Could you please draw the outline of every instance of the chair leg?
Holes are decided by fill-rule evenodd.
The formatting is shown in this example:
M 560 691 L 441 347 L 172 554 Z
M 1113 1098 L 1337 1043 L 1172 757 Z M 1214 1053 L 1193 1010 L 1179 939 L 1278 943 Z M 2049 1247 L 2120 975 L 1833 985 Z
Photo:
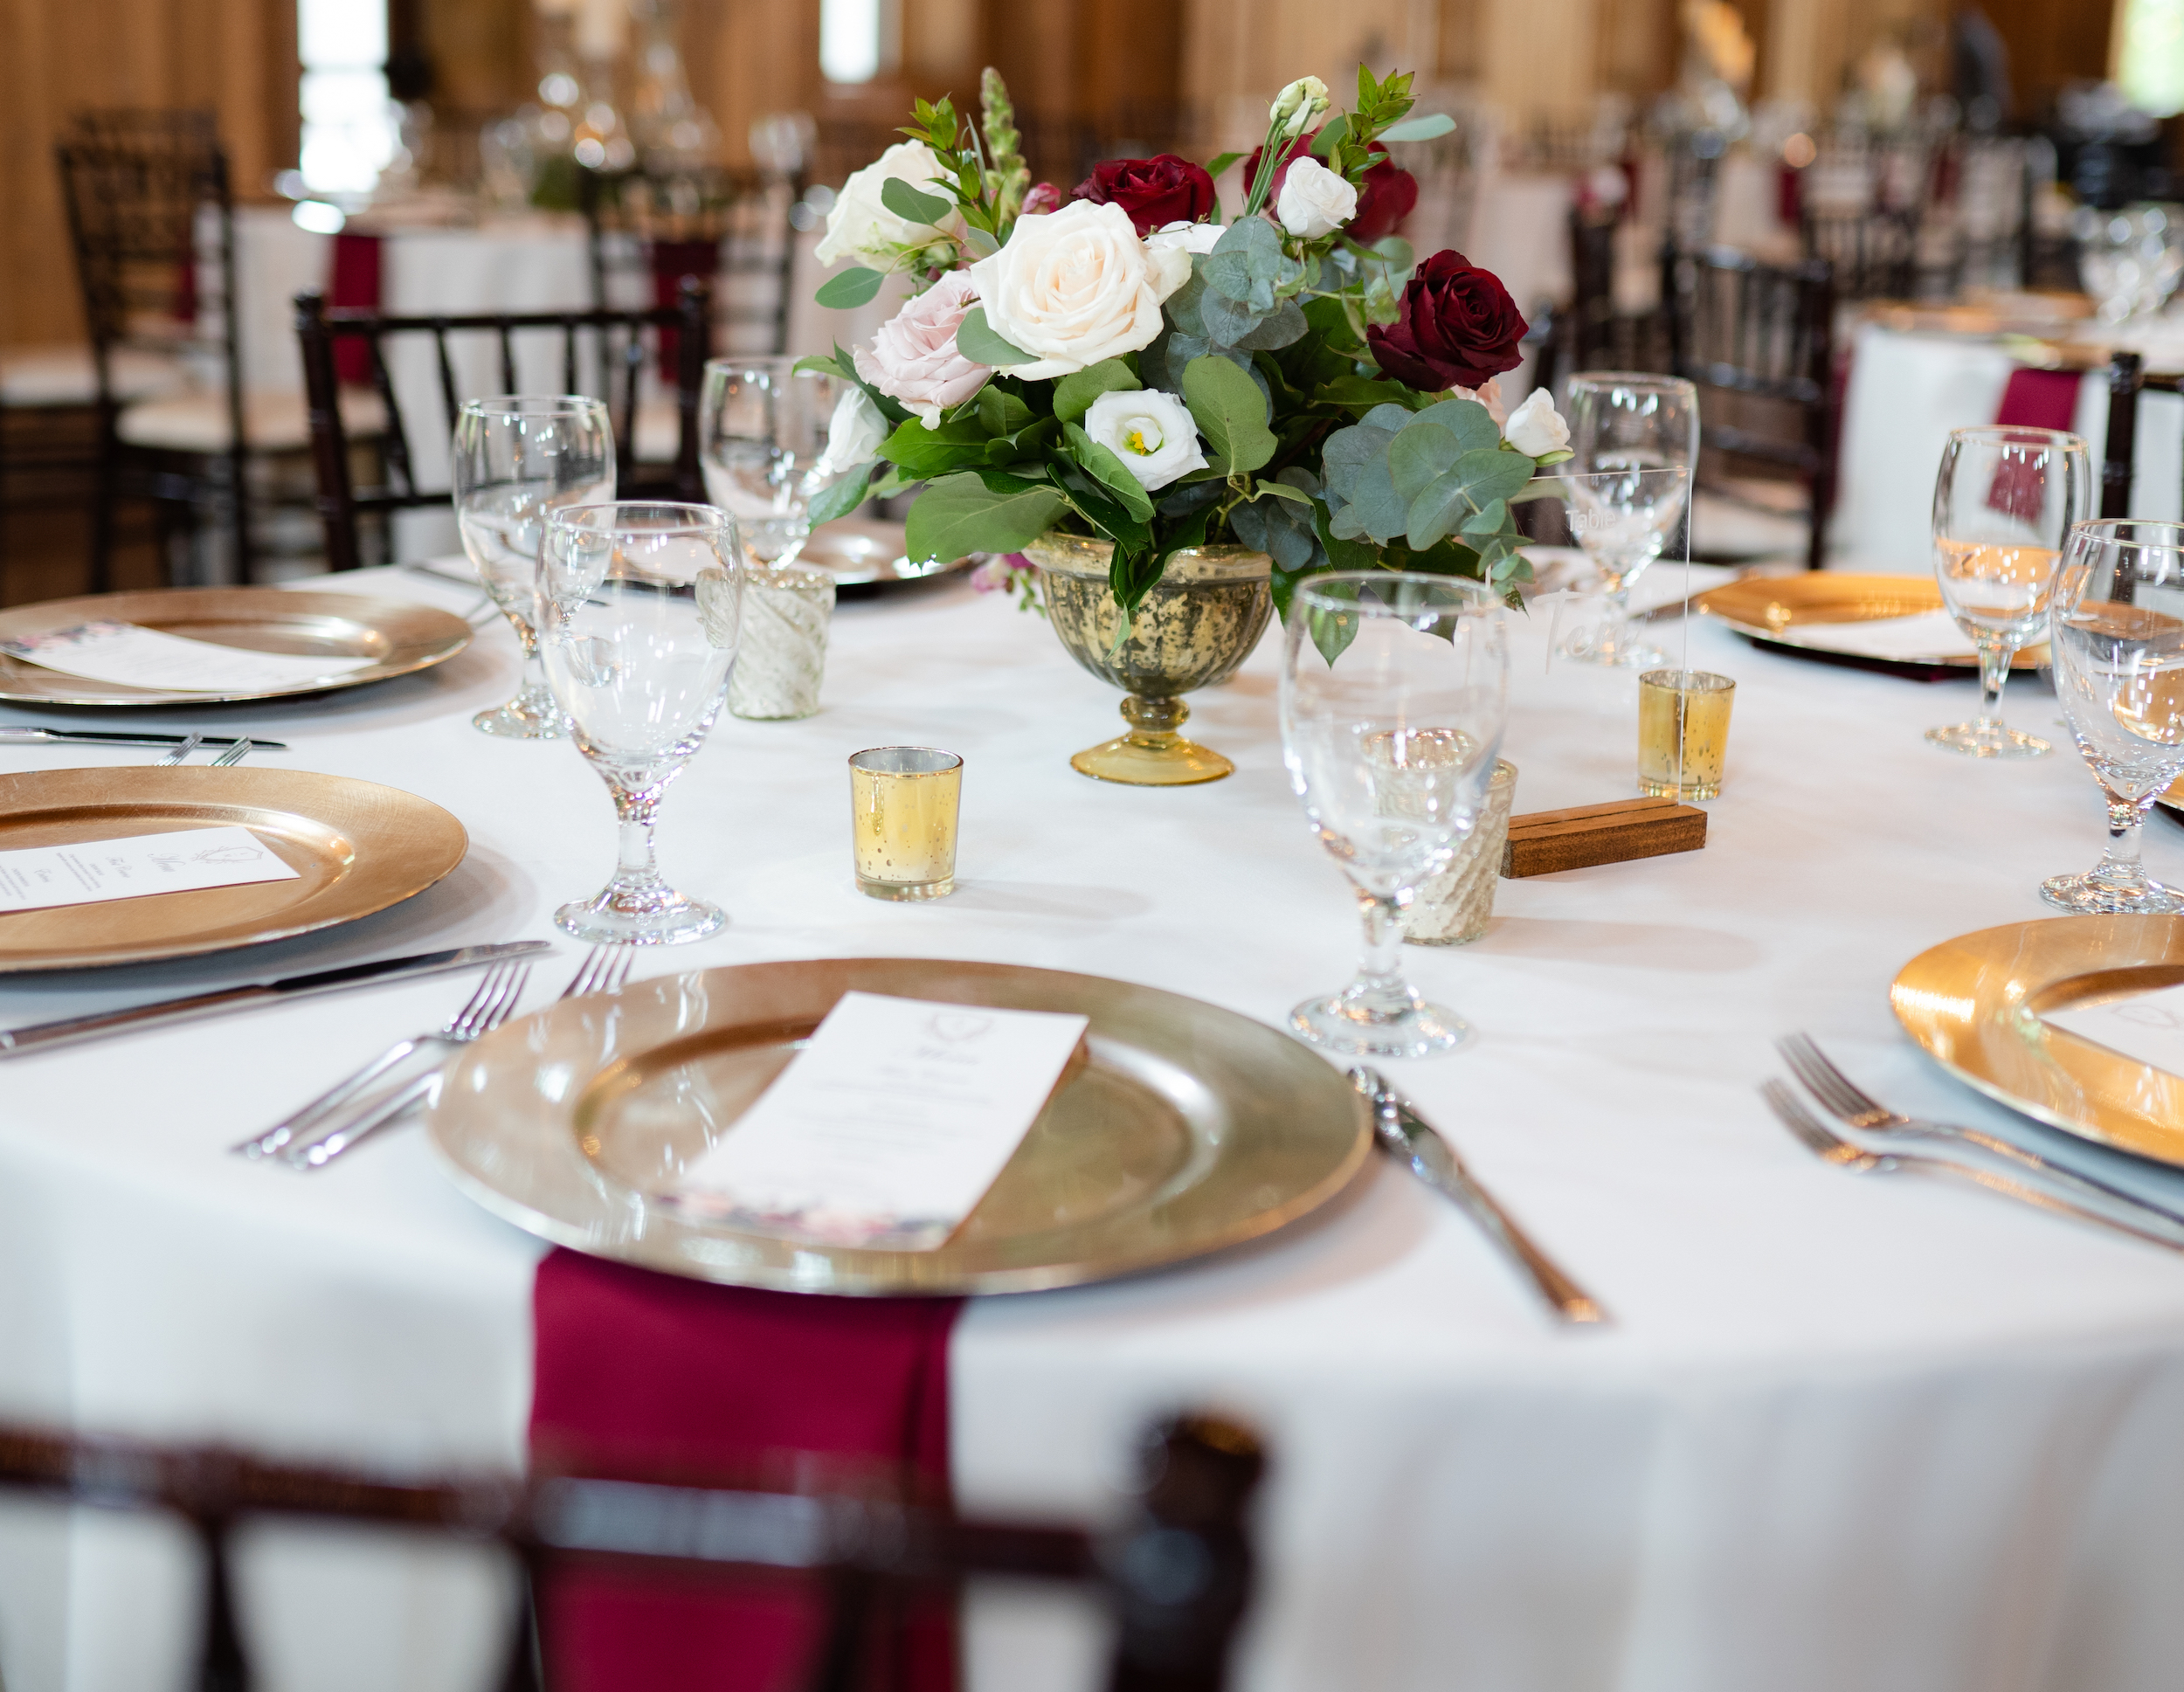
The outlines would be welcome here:
M 102 424 L 94 473 L 92 509 L 92 540 L 87 591 L 97 595 L 112 590 L 112 560 L 118 482 L 118 445 L 109 424 Z
M 252 531 L 246 453 L 239 448 L 227 455 L 227 492 L 233 531 L 233 556 L 237 583 L 245 586 L 254 583 L 254 550 Z

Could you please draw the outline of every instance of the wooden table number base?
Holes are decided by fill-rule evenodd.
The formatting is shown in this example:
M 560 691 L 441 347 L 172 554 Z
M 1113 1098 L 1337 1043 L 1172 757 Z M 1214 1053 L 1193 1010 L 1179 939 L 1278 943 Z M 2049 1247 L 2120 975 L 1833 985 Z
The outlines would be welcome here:
M 1614 802 L 1517 816 L 1511 818 L 1500 874 L 1513 879 L 1703 848 L 1705 842 L 1707 813 L 1702 809 L 1662 798 L 1632 798 Z

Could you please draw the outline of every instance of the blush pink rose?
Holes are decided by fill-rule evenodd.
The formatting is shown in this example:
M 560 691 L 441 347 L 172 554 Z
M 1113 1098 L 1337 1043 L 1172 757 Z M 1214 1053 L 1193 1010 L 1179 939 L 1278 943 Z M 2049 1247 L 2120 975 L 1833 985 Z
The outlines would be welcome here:
M 979 297 L 968 271 L 954 271 L 915 298 L 878 331 L 870 348 L 858 347 L 852 354 L 858 373 L 881 392 L 896 399 L 931 426 L 937 426 L 943 411 L 976 395 L 992 373 L 990 368 L 969 361 L 957 350 L 955 339 L 959 324 Z

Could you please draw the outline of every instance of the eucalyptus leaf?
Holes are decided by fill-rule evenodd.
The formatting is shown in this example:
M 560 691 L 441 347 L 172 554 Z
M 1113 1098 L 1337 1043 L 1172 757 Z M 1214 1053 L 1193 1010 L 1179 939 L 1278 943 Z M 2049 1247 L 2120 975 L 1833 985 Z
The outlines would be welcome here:
M 814 527 L 849 515 L 868 496 L 869 485 L 878 466 L 877 461 L 867 461 L 854 467 L 813 498 L 809 506 L 809 521 Z
M 1229 225 L 1198 268 L 1209 290 L 1262 312 L 1273 309 L 1275 288 L 1293 265 L 1282 252 L 1279 236 L 1265 219 L 1253 217 Z
M 1454 118 L 1445 114 L 1435 114 L 1406 119 L 1381 131 L 1376 139 L 1382 141 L 1409 142 L 1431 140 L 1452 133 L 1456 127 Z
M 855 380 L 851 371 L 842 368 L 834 356 L 828 355 L 814 355 L 799 358 L 792 367 L 792 374 L 814 374 L 828 376 L 843 380 Z
M 832 278 L 817 290 L 813 299 L 818 305 L 829 309 L 847 309 L 862 306 L 875 299 L 886 278 L 882 273 L 865 267 L 854 267 Z
M 918 562 L 952 561 L 973 552 L 1003 553 L 1019 551 L 1045 532 L 1068 506 L 1061 494 L 1051 486 L 992 472 L 950 475 L 934 482 L 912 503 L 907 524 L 906 545 L 909 557 Z
M 938 226 L 955 208 L 950 201 L 917 190 L 901 178 L 889 176 L 881 184 L 881 197 L 884 207 L 909 224 L 926 226 Z
M 1094 401 L 1105 392 L 1139 390 L 1144 384 L 1122 357 L 1106 359 L 1083 369 L 1066 375 L 1056 383 L 1053 393 L 1054 417 L 1067 424 L 1080 422 Z
M 1195 258 L 1191 275 L 1163 304 L 1166 322 L 1185 334 L 1203 336 L 1208 332 L 1201 316 L 1202 303 L 1208 291 L 1199 267 L 1203 258 Z
M 1184 397 L 1201 432 L 1213 449 L 1217 469 L 1225 476 L 1256 469 L 1272 458 L 1277 443 L 1267 425 L 1268 402 L 1256 380 L 1227 359 L 1209 356 L 1192 360 L 1184 372 Z
M 1399 432 L 1389 444 L 1386 454 L 1394 490 L 1406 501 L 1415 500 L 1430 483 L 1450 470 L 1467 447 L 1455 432 L 1420 416 Z
M 1506 498 L 1528 479 L 1528 462 L 1517 455 L 1482 450 L 1466 452 L 1412 501 L 1405 533 L 1409 546 L 1420 549 L 1430 547 L 1451 533 L 1472 513 Z
M 1278 501 L 1238 506 L 1230 515 L 1230 524 L 1242 543 L 1269 555 L 1279 566 L 1294 572 L 1310 567 L 1318 551 L 1309 499 L 1298 506 L 1290 506 Z
M 989 326 L 983 306 L 972 306 L 960 322 L 955 339 L 957 350 L 970 362 L 997 368 L 1035 363 L 1035 356 L 1008 342 Z
M 1226 347 L 1240 345 L 1273 314 L 1273 306 L 1261 309 L 1241 303 L 1209 289 L 1197 303 L 1197 319 L 1211 343 Z M 1187 328 L 1178 321 L 1178 328 Z
M 1280 300 L 1273 312 L 1260 318 L 1244 332 L 1232 338 L 1216 335 L 1230 347 L 1252 350 L 1275 350 L 1295 344 L 1309 332 L 1309 323 L 1300 307 L 1292 300 Z M 1215 295 L 1209 295 L 1205 307 L 1208 328 L 1213 330 L 1217 310 L 1234 308 L 1231 303 Z
M 1461 525 L 1459 532 L 1468 539 L 1478 541 L 1498 535 L 1509 520 L 1509 508 L 1505 500 L 1495 499 Z
M 1311 494 L 1308 492 L 1279 481 L 1261 480 L 1257 485 L 1253 496 L 1254 500 L 1262 497 L 1274 497 L 1310 508 L 1313 503 Z
M 999 250 L 999 244 L 992 233 L 974 224 L 967 224 L 964 232 L 965 243 L 980 257 L 990 257 Z
M 1359 420 L 1360 425 L 1386 430 L 1392 433 L 1407 425 L 1416 413 L 1408 406 L 1394 404 L 1384 404 L 1372 408 Z
M 1404 426 L 1407 428 L 1434 427 L 1448 432 L 1460 442 L 1462 451 L 1496 450 L 1501 444 L 1501 430 L 1485 406 L 1475 400 L 1457 398 L 1441 401 L 1420 412 Z

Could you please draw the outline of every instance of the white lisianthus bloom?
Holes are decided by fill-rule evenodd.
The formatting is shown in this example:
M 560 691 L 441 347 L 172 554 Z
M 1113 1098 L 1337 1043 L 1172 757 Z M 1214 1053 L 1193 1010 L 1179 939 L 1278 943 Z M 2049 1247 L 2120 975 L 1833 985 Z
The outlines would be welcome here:
M 838 400 L 827 426 L 826 446 L 817 468 L 826 474 L 838 475 L 873 458 L 892 431 L 885 418 L 861 388 L 848 383 Z
M 1356 214 L 1358 197 L 1356 187 L 1315 159 L 1308 156 L 1293 160 L 1283 176 L 1275 205 L 1276 217 L 1288 233 L 1308 240 L 1334 232 Z
M 1178 221 L 1169 224 L 1144 237 L 1144 244 L 1150 251 L 1179 250 L 1191 254 L 1209 253 L 1226 231 L 1226 225 L 1210 222 L 1190 223 Z
M 1313 120 L 1329 108 L 1329 94 L 1325 83 L 1313 75 L 1294 80 L 1281 91 L 1269 108 L 1269 122 L 1281 127 L 1283 138 L 1293 138 L 1311 126 Z
M 1503 439 L 1517 452 L 1534 459 L 1568 450 L 1571 437 L 1567 422 L 1556 411 L 1548 389 L 1536 388 L 1508 418 L 1503 429 Z
M 1116 204 L 1075 201 L 1052 213 L 1021 216 L 1004 248 L 969 267 L 989 326 L 1033 361 L 1006 368 L 1006 375 L 1028 380 L 1064 376 L 1151 344 L 1163 330 L 1161 302 L 1189 277 L 1189 254 L 1172 250 L 1156 255 L 1138 238 L 1128 213 Z
M 1160 489 L 1185 475 L 1206 466 L 1193 418 L 1181 399 L 1163 390 L 1109 391 L 1094 399 L 1082 425 L 1089 438 L 1112 452 L 1147 492 Z
M 854 257 L 891 261 L 895 249 L 930 241 L 936 229 L 946 233 L 960 233 L 963 226 L 960 211 L 952 211 L 937 225 L 909 223 L 886 207 L 881 198 L 883 184 L 890 177 L 902 180 L 916 190 L 954 203 L 943 180 L 944 173 L 936 154 L 923 142 L 907 140 L 888 147 L 876 162 L 850 175 L 826 218 L 825 234 L 815 249 L 815 258 L 828 266 Z

